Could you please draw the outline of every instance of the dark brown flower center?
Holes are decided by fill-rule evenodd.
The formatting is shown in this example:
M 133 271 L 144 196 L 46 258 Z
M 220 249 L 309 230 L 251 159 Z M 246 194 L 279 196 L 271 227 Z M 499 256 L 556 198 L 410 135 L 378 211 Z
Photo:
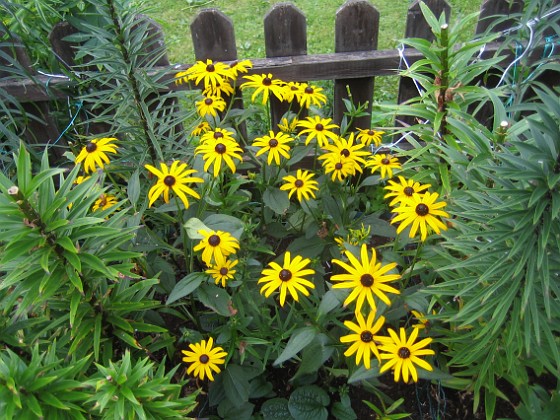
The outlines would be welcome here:
M 294 184 L 296 188 L 300 188 L 303 187 L 304 183 L 301 179 L 297 179 L 294 183 Z
M 279 143 L 277 139 L 273 138 L 271 139 L 270 139 L 268 144 L 269 144 L 270 147 L 274 147 L 278 146 L 278 142 Z
M 97 145 L 95 143 L 91 142 L 89 142 L 86 146 L 85 148 L 88 153 L 92 153 L 96 151 L 97 149 Z
M 321 131 L 325 128 L 324 127 L 321 123 L 317 123 L 319 124 L 316 124 L 315 128 L 317 131 Z
M 390 160 L 389 158 L 385 158 L 381 160 L 381 163 L 385 165 L 386 165 L 390 164 Z
M 360 279 L 360 283 L 365 287 L 371 287 L 374 283 L 374 279 L 372 275 L 368 273 L 364 274 L 363 274 Z
M 372 130 L 368 130 L 367 134 L 370 136 L 372 136 L 376 133 Z
M 411 197 L 414 193 L 414 189 L 412 187 L 408 186 L 403 189 L 403 193 L 407 196 Z
M 288 281 L 292 278 L 292 272 L 286 269 L 282 269 L 279 274 L 279 276 L 280 280 L 285 282 Z
M 170 187 L 174 185 L 176 181 L 175 177 L 171 175 L 167 175 L 164 179 L 163 182 L 166 186 Z
M 206 71 L 209 72 L 214 72 L 215 70 L 215 66 L 212 64 L 210 64 L 206 66 Z
M 364 331 L 360 334 L 360 338 L 362 342 L 367 343 L 371 342 L 373 339 L 373 334 L 369 331 Z
M 313 88 L 308 86 L 308 87 L 305 88 L 305 93 L 309 94 L 313 94 L 314 92 Z
M 214 135 L 214 139 L 223 138 L 224 136 L 225 135 L 221 132 L 215 132 Z
M 223 276 L 227 275 L 229 270 L 227 269 L 229 268 L 223 267 L 219 271 L 222 276 Z
M 211 246 L 215 247 L 219 245 L 221 241 L 219 236 L 215 234 L 213 234 L 208 238 L 208 242 Z
M 342 149 L 340 153 L 342 156 L 349 157 L 350 155 L 350 151 L 347 149 Z
M 207 105 L 211 105 L 213 102 L 214 101 L 210 98 L 206 98 L 204 102 Z
M 226 146 L 224 144 L 220 143 L 217 143 L 215 147 L 215 152 L 220 154 L 224 154 L 226 151 Z
M 399 348 L 397 353 L 400 358 L 405 359 L 409 358 L 411 355 L 411 354 L 410 350 L 406 347 L 403 347 Z
M 424 216 L 428 215 L 429 211 L 429 207 L 425 204 L 423 203 L 421 203 L 416 206 L 415 210 L 418 216 Z
M 272 80 L 268 77 L 266 77 L 262 80 L 262 84 L 265 86 L 270 86 L 272 84 Z
M 342 163 L 339 162 L 335 164 L 335 169 L 337 170 L 341 170 L 343 166 Z
M 289 88 L 293 91 L 297 91 L 298 90 L 298 86 L 293 85 Z
M 210 359 L 208 355 L 204 354 L 199 357 L 199 359 L 200 363 L 205 364 L 207 364 L 208 363 Z

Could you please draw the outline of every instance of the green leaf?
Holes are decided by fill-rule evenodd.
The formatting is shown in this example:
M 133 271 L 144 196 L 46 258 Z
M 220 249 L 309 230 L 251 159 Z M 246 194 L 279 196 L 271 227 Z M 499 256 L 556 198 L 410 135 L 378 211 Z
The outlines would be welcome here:
M 290 413 L 295 419 L 302 420 L 326 420 L 328 417 L 328 412 L 326 408 L 330 404 L 330 399 L 327 393 L 320 387 L 312 385 L 297 388 L 290 396 L 288 406 Z
M 239 241 L 244 230 L 244 223 L 239 219 L 235 217 L 230 215 L 220 214 L 212 214 L 205 219 L 204 222 L 205 225 L 212 230 L 217 231 L 223 231 L 228 232 Z
M 274 398 L 264 402 L 261 407 L 261 412 L 264 420 L 294 420 L 294 417 L 290 413 L 288 406 L 288 400 L 284 398 Z
M 202 282 L 208 278 L 206 274 L 199 272 L 195 272 L 189 274 L 182 279 L 176 284 L 171 292 L 168 297 L 166 304 L 169 305 L 174 302 L 188 295 L 198 288 Z
M 130 177 L 127 190 L 128 196 L 129 201 L 135 206 L 138 202 L 140 194 L 140 185 L 139 170 L 135 170 Z
M 231 363 L 223 373 L 223 385 L 225 393 L 229 401 L 238 407 L 249 400 L 249 385 L 250 375 L 248 375 L 246 369 L 240 366 Z
M 197 298 L 207 307 L 211 309 L 220 315 L 228 317 L 232 315 L 230 309 L 231 301 L 231 297 L 226 290 L 212 284 L 203 284 L 197 291 Z
M 337 293 L 329 289 L 323 296 L 320 304 L 317 310 L 317 318 L 327 314 L 334 309 L 341 305 L 341 301 L 337 297 Z
M 208 231 L 212 230 L 206 226 L 200 219 L 196 218 L 190 218 L 183 226 L 185 229 L 189 238 L 195 240 L 200 240 L 204 238 L 199 232 L 200 230 Z
M 283 191 L 279 189 L 268 187 L 263 194 L 263 200 L 264 204 L 268 207 L 275 213 L 280 215 L 284 215 L 290 206 L 290 202 L 287 191 Z
M 273 365 L 276 366 L 293 357 L 300 351 L 310 344 L 313 340 L 317 334 L 317 332 L 314 327 L 308 326 L 295 330 L 288 342 L 285 348 L 278 358 L 274 361 Z
M 380 376 L 379 370 L 379 366 L 372 365 L 370 369 L 366 369 L 363 365 L 359 365 L 361 366 L 348 378 L 348 384 L 356 383 L 374 378 L 376 378 Z

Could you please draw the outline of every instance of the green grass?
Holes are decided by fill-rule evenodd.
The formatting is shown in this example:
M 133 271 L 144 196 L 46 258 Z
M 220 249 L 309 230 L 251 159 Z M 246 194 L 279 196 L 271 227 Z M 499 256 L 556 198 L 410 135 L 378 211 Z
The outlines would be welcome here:
M 278 0 L 161 0 L 152 5 L 154 11 L 149 14 L 163 27 L 169 58 L 172 63 L 191 63 L 195 61 L 190 31 L 190 24 L 198 12 L 203 8 L 217 8 L 233 21 L 239 58 L 261 58 L 265 56 L 263 21 L 264 17 L 274 4 L 282 2 Z M 334 27 L 336 11 L 346 2 L 342 0 L 293 0 L 292 2 L 304 13 L 307 19 L 308 54 L 334 53 Z M 410 3 L 406 0 L 376 0 L 372 2 L 380 13 L 379 49 L 395 48 L 404 34 L 407 9 Z M 452 7 L 452 19 L 465 14 L 475 12 L 480 9 L 481 0 L 447 0 Z M 471 35 L 466 33 L 466 38 Z

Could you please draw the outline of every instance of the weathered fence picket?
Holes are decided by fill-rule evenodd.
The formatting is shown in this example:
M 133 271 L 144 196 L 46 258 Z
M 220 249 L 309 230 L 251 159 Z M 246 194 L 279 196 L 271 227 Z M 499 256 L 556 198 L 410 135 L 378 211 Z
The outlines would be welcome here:
M 253 67 L 248 74 L 271 74 L 284 81 L 301 81 L 334 80 L 334 118 L 337 123 L 341 121 L 344 110 L 343 99 L 348 98 L 348 91 L 354 104 L 369 102 L 368 110 L 370 114 L 374 88 L 374 77 L 396 75 L 403 67 L 399 49 L 377 50 L 380 14 L 369 0 L 349 0 L 337 11 L 335 29 L 335 53 L 307 55 L 306 16 L 291 3 L 275 4 L 264 18 L 264 29 L 266 58 L 252 59 Z M 196 60 L 234 61 L 238 59 L 234 27 L 230 19 L 217 9 L 203 9 L 195 18 L 190 26 Z M 32 79 L 0 80 L 0 88 L 28 107 L 41 108 L 47 106 L 49 101 L 67 97 L 72 82 L 69 78 L 35 75 Z M 483 0 L 476 33 L 483 33 L 496 19 L 500 21 L 496 28 L 502 30 L 512 26 L 513 20 L 507 17 L 523 10 L 524 1 Z M 50 37 L 53 51 L 71 69 L 73 63 L 74 46 L 64 41 L 66 35 L 73 33 L 74 29 L 64 22 L 55 27 Z M 419 0 L 414 0 L 409 8 L 404 36 L 433 39 L 433 35 L 421 12 Z M 185 65 L 170 67 L 164 58 L 158 65 L 169 68 L 166 77 L 167 89 L 171 90 L 192 88 L 187 84 L 178 85 L 174 84 L 174 74 L 189 67 Z M 398 95 L 399 104 L 419 94 L 410 78 L 401 77 Z M 449 18 L 452 9 L 445 0 L 423 0 L 437 17 L 444 13 Z M 48 122 L 48 111 L 39 114 L 47 124 L 38 130 L 43 139 L 51 141 L 59 135 Z M 280 101 L 273 101 L 271 109 L 272 122 L 277 122 L 287 108 Z M 415 49 L 407 49 L 405 53 L 408 65 L 422 58 Z M 371 119 L 369 115 L 353 122 L 354 127 L 364 128 L 369 126 Z M 487 44 L 484 55 L 489 56 L 500 48 L 500 44 Z M 11 51 L 17 57 L 23 57 L 21 49 L 15 48 Z M 236 103 L 242 106 L 241 97 L 238 93 Z M 514 53 L 510 52 L 509 60 Z

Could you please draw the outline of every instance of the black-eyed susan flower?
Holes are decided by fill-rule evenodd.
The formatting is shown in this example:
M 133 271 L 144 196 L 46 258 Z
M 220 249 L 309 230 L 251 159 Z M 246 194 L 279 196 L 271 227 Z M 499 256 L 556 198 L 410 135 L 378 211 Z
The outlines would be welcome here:
M 118 203 L 117 199 L 114 195 L 108 194 L 101 194 L 99 198 L 95 201 L 92 207 L 92 211 L 104 210 L 108 209 L 112 207 Z
M 319 107 L 323 106 L 327 102 L 327 98 L 325 94 L 321 93 L 323 89 L 319 87 L 302 83 L 300 89 L 299 103 L 301 107 L 308 109 L 312 105 Z
M 298 169 L 295 176 L 291 175 L 283 177 L 284 184 L 279 189 L 289 191 L 289 197 L 290 199 L 295 192 L 299 203 L 303 200 L 308 200 L 316 197 L 314 191 L 318 189 L 318 181 L 313 180 L 314 174 L 306 170 Z
M 222 287 L 226 287 L 226 283 L 234 278 L 236 271 L 234 268 L 239 262 L 237 259 L 231 260 L 224 257 L 220 257 L 215 254 L 216 256 L 214 263 L 210 268 L 205 271 L 206 273 L 211 275 L 217 285 L 221 283 Z
M 210 381 L 214 381 L 213 372 L 220 373 L 221 370 L 218 365 L 223 365 L 225 362 L 225 358 L 227 355 L 223 348 L 218 346 L 214 347 L 213 338 L 211 337 L 207 340 L 209 341 L 203 340 L 199 343 L 189 344 L 190 351 L 188 350 L 182 350 L 182 352 L 185 356 L 182 360 L 186 363 L 190 364 L 187 369 L 187 374 L 191 374 L 203 381 L 207 376 Z
M 288 82 L 282 86 L 283 91 L 283 97 L 286 102 L 299 102 L 301 95 L 301 90 L 302 84 L 299 82 Z
M 329 143 L 329 139 L 334 140 L 338 138 L 338 135 L 331 130 L 339 128 L 337 124 L 332 123 L 332 119 L 328 118 L 322 118 L 319 116 L 314 116 L 308 117 L 305 120 L 299 121 L 298 126 L 304 129 L 299 133 L 300 136 L 307 135 L 305 142 L 306 145 L 310 143 L 315 137 L 320 147 L 324 147 Z
M 345 157 L 334 153 L 328 153 L 330 154 L 320 156 L 322 157 L 325 156 L 326 158 L 323 162 L 323 167 L 325 171 L 325 174 L 330 174 L 333 182 L 337 179 L 340 183 L 349 176 L 354 175 L 355 171 L 355 162 L 351 159 Z
M 377 262 L 375 249 L 371 247 L 371 259 L 368 254 L 368 247 L 365 243 L 361 247 L 360 256 L 361 260 L 359 260 L 349 251 L 343 251 L 348 259 L 348 263 L 334 258 L 332 261 L 347 272 L 331 276 L 331 280 L 339 283 L 333 285 L 333 288 L 350 289 L 352 290 L 342 305 L 346 306 L 355 300 L 356 302 L 356 312 L 361 312 L 364 301 L 367 299 L 371 310 L 376 310 L 374 295 L 388 305 L 392 304 L 385 293 L 389 293 L 400 294 L 400 291 L 386 284 L 400 278 L 400 274 L 386 274 L 395 268 L 397 264 L 393 262 L 383 266 L 380 262 Z
M 380 147 L 382 140 L 382 135 L 385 133 L 382 131 L 377 131 L 370 129 L 358 129 L 359 133 L 356 138 L 362 142 L 365 146 L 369 146 L 373 142 L 376 147 Z
M 356 353 L 356 365 L 359 365 L 363 357 L 363 363 L 366 369 L 370 369 L 371 365 L 371 354 L 374 354 L 378 361 L 381 361 L 380 356 L 374 334 L 379 331 L 385 322 L 385 318 L 381 316 L 375 321 L 376 312 L 372 310 L 369 314 L 366 321 L 361 313 L 356 313 L 357 324 L 351 321 L 344 321 L 344 325 L 354 333 L 340 337 L 341 343 L 354 343 L 345 351 L 344 355 L 348 357 Z
M 118 140 L 115 138 L 100 138 L 98 139 L 93 139 L 86 144 L 78 155 L 75 161 L 77 164 L 84 161 L 84 169 L 86 173 L 93 172 L 96 170 L 96 166 L 103 170 L 105 164 L 109 164 L 110 160 L 106 153 L 111 153 L 116 154 L 117 146 L 111 142 Z
M 188 169 L 187 164 L 179 161 L 173 161 L 169 168 L 164 162 L 160 163 L 160 169 L 148 164 L 144 165 L 147 170 L 158 178 L 157 183 L 148 191 L 149 207 L 156 201 L 159 196 L 163 194 L 164 203 L 169 203 L 169 194 L 171 190 L 180 198 L 186 208 L 190 207 L 187 195 L 200 200 L 200 195 L 187 185 L 194 183 L 200 183 L 204 182 L 202 178 L 190 176 L 197 171 L 193 169 Z
M 197 85 L 202 81 L 204 88 L 221 84 L 231 78 L 231 71 L 229 66 L 221 62 L 215 62 L 211 59 L 207 59 L 206 62 L 202 61 L 198 61 L 186 71 L 178 73 L 176 76 L 176 80 L 193 80 Z
M 266 104 L 271 94 L 277 97 L 281 101 L 283 98 L 283 91 L 282 87 L 283 83 L 281 80 L 273 78 L 272 74 L 253 75 L 244 76 L 248 81 L 241 84 L 241 89 L 251 88 L 255 90 L 251 97 L 253 103 L 257 97 L 262 94 L 262 104 Z
M 202 92 L 204 96 L 210 96 L 223 98 L 228 97 L 234 94 L 235 90 L 229 81 L 224 80 L 222 83 L 218 83 L 214 85 L 209 85 L 204 88 Z
M 259 156 L 265 153 L 268 153 L 267 163 L 270 165 L 274 159 L 275 165 L 280 165 L 280 155 L 287 159 L 291 158 L 289 153 L 290 149 L 289 143 L 293 141 L 293 138 L 286 134 L 280 132 L 276 134 L 271 130 L 269 134 L 255 139 L 252 145 L 261 148 L 257 151 L 256 156 Z
M 197 112 L 199 116 L 204 117 L 210 115 L 216 117 L 218 112 L 224 111 L 226 107 L 226 102 L 221 97 L 217 96 L 205 96 L 202 100 L 195 102 Z
M 389 191 L 383 198 L 393 198 L 389 205 L 390 206 L 394 206 L 400 203 L 404 202 L 408 202 L 411 200 L 414 193 L 420 193 L 425 190 L 429 188 L 432 184 L 421 184 L 411 179 L 407 180 L 402 176 L 398 175 L 399 183 L 392 180 L 388 180 L 388 185 L 383 188 Z
M 441 230 L 447 230 L 447 226 L 436 216 L 445 217 L 449 217 L 449 214 L 441 209 L 446 206 L 446 202 L 437 202 L 439 194 L 426 192 L 422 195 L 414 193 L 411 200 L 406 202 L 402 202 L 400 206 L 391 211 L 398 214 L 390 223 L 395 223 L 400 222 L 397 233 L 402 232 L 407 226 L 412 225 L 410 230 L 409 237 L 414 238 L 419 228 L 421 235 L 421 242 L 426 239 L 430 229 L 439 235 Z
M 289 119 L 285 117 L 284 116 L 278 124 L 278 129 L 284 133 L 289 134 L 295 134 L 297 130 L 297 125 L 299 121 L 296 117 L 293 117 Z
M 415 344 L 419 329 L 415 327 L 407 340 L 405 329 L 401 327 L 399 336 L 390 327 L 388 330 L 390 337 L 376 337 L 380 343 L 379 348 L 382 352 L 379 357 L 383 360 L 387 360 L 387 362 L 381 366 L 380 374 L 390 369 L 394 369 L 394 381 L 398 382 L 402 373 L 403 382 L 408 382 L 410 376 L 414 382 L 418 382 L 418 375 L 415 364 L 428 371 L 433 371 L 432 366 L 418 356 L 434 355 L 436 353 L 432 350 L 423 348 L 431 343 L 432 339 L 427 337 Z
M 284 255 L 284 261 L 282 266 L 275 262 L 270 262 L 269 267 L 263 270 L 258 283 L 266 283 L 261 288 L 260 293 L 268 298 L 275 290 L 280 289 L 280 305 L 283 307 L 288 291 L 295 301 L 299 300 L 298 292 L 300 292 L 305 296 L 309 296 L 309 289 L 314 289 L 315 285 L 310 281 L 302 277 L 312 275 L 316 272 L 312 269 L 306 268 L 310 264 L 310 259 L 296 256 L 292 259 L 289 250 Z
M 418 323 L 413 325 L 412 327 L 414 328 L 423 329 L 429 326 L 430 323 L 426 315 L 422 313 L 415 310 L 411 310 L 411 312 L 414 317 L 418 322 Z M 435 314 L 435 311 L 432 312 Z
M 229 64 L 232 77 L 234 80 L 242 73 L 247 73 L 249 69 L 253 67 L 253 65 L 251 61 L 247 59 L 243 59 L 245 60 L 235 61 Z
M 226 128 L 217 127 L 213 130 L 209 130 L 204 133 L 201 137 L 200 142 L 203 143 L 218 141 L 220 140 L 236 142 L 233 131 Z
M 328 153 L 319 156 L 318 160 L 329 159 L 334 155 L 343 157 L 345 161 L 350 162 L 352 166 L 351 173 L 353 175 L 357 172 L 362 172 L 362 165 L 365 165 L 366 161 L 364 157 L 372 155 L 370 151 L 366 150 L 364 145 L 360 143 L 354 145 L 354 134 L 351 132 L 347 139 L 340 137 L 335 138 L 332 144 L 327 144 L 322 148 L 328 152 Z
M 212 137 L 195 148 L 195 154 L 202 154 L 204 162 L 204 171 L 208 171 L 211 165 L 213 165 L 213 176 L 216 178 L 219 174 L 222 166 L 222 162 L 226 164 L 234 174 L 236 171 L 236 166 L 234 159 L 241 161 L 243 151 L 236 141 L 227 139 L 223 137 L 217 139 Z M 207 132 L 202 138 L 206 137 Z
M 220 231 L 213 231 L 200 230 L 198 233 L 203 236 L 199 243 L 192 249 L 196 252 L 202 250 L 202 259 L 208 266 L 212 266 L 213 263 L 224 259 L 230 255 L 235 254 L 240 247 L 238 240 L 228 232 Z
M 207 121 L 202 121 L 191 131 L 191 135 L 195 136 L 199 136 L 211 130 L 211 127 Z
M 379 170 L 380 172 L 381 178 L 392 178 L 393 174 L 393 169 L 400 169 L 401 165 L 398 160 L 398 158 L 385 154 L 377 154 L 368 160 L 365 165 L 366 167 L 370 167 L 372 174 Z

